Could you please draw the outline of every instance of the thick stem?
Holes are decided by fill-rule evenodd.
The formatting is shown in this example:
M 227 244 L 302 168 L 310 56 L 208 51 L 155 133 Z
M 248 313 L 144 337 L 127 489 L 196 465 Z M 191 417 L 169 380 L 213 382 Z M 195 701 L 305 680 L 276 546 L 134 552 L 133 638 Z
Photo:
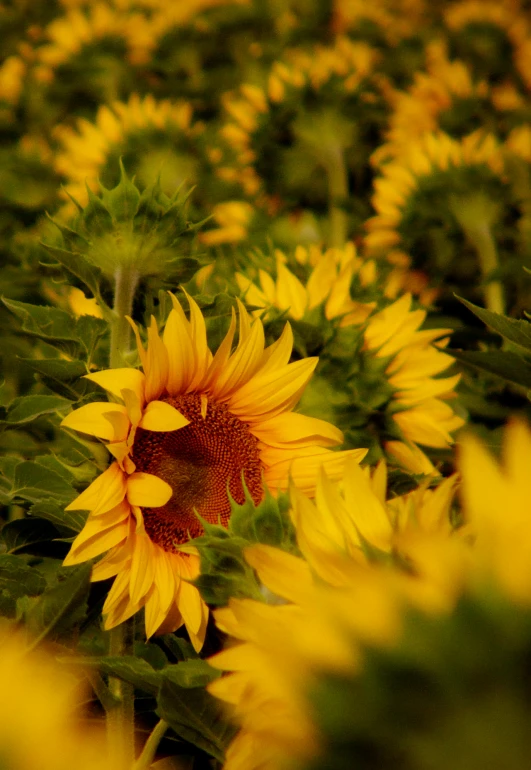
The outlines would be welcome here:
M 139 278 L 138 272 L 130 267 L 121 266 L 116 269 L 115 276 L 114 310 L 115 317 L 111 328 L 110 361 L 110 368 L 118 368 L 124 365 L 124 357 L 129 351 L 131 330 L 126 317 L 132 314 L 133 301 Z
M 107 710 L 106 715 L 107 738 L 110 766 L 114 768 L 128 770 L 133 767 L 135 759 L 134 730 L 134 689 L 132 685 L 115 677 L 109 677 L 109 691 L 116 700 L 116 706 Z M 124 655 L 126 651 L 126 644 L 127 624 L 123 623 L 109 632 L 109 656 L 116 656 Z
M 485 306 L 491 311 L 502 314 L 505 312 L 504 293 L 502 283 L 496 280 L 491 280 L 490 276 L 499 266 L 496 245 L 491 232 L 491 225 L 496 215 L 496 205 L 481 194 L 462 199 L 456 199 L 452 208 L 457 219 L 470 243 L 476 251 L 484 285 Z
M 475 246 L 484 280 L 488 280 L 488 276 L 498 267 L 498 262 L 496 246 L 488 224 L 485 223 L 477 228 L 473 228 L 469 236 Z M 503 315 L 505 311 L 505 306 L 503 286 L 501 282 L 496 280 L 492 280 L 485 284 L 485 303 L 487 308 L 492 311 Z
M 337 248 L 343 248 L 346 242 L 348 230 L 348 216 L 342 207 L 348 197 L 348 176 L 342 148 L 338 145 L 330 148 L 327 153 L 326 166 L 328 177 L 329 203 L 329 246 Z
M 133 770 L 149 770 L 155 756 L 158 746 L 168 727 L 168 723 L 161 719 L 157 724 L 150 735 L 144 746 L 142 753 L 134 765 Z

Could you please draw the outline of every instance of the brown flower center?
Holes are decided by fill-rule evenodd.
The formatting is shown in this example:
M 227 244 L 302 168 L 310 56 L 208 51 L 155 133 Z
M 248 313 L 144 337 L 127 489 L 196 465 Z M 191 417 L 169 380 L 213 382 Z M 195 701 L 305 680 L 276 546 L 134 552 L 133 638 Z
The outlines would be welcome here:
M 227 489 L 238 504 L 245 501 L 242 477 L 254 501 L 258 503 L 263 496 L 262 469 L 257 438 L 251 433 L 248 426 L 230 413 L 226 405 L 209 401 L 205 418 L 201 414 L 201 399 L 199 395 L 192 394 L 161 399 L 180 411 L 191 422 L 182 429 L 168 432 L 158 432 L 140 429 L 136 433 L 132 457 L 137 470 L 155 475 L 167 482 L 173 488 L 173 495 L 163 507 L 142 509 L 146 531 L 152 541 L 168 551 L 176 550 L 175 546 L 203 534 L 203 528 L 194 513 L 194 509 L 208 522 L 226 526 L 230 516 L 230 506 Z

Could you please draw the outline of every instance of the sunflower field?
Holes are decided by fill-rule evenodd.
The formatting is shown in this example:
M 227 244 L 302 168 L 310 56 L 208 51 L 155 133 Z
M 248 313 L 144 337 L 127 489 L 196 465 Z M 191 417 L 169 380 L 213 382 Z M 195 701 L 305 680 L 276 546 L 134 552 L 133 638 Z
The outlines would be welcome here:
M 0 286 L 0 506 L 0 770 L 530 770 L 531 754 L 531 1 L 522 0 L 10 0 L 0 3 Z

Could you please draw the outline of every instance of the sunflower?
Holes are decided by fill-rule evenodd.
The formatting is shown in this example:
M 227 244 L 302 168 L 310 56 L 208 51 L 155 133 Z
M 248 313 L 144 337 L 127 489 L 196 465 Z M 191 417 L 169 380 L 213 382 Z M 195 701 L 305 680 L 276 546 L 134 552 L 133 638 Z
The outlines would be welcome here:
M 86 184 L 94 191 L 98 190 L 98 177 L 108 186 L 114 186 L 118 158 L 123 157 L 128 168 L 134 163 L 137 177 L 146 185 L 154 182 L 160 170 L 162 187 L 173 192 L 183 180 L 192 181 L 197 172 L 194 156 L 196 149 L 192 138 L 197 132 L 195 127 L 191 125 L 192 113 L 190 105 L 185 102 L 176 102 L 169 99 L 156 101 L 151 94 L 142 98 L 137 94 L 132 94 L 127 102 L 117 101 L 108 106 L 103 104 L 98 110 L 94 124 L 85 119 L 78 119 L 77 129 L 61 124 L 54 129 L 60 145 L 54 164 L 56 171 L 66 178 L 64 198 L 69 194 L 83 205 L 87 202 Z M 72 204 L 68 204 L 63 211 L 64 216 L 71 215 L 75 210 Z
M 380 109 L 381 95 L 373 73 L 378 53 L 365 44 L 338 37 L 331 46 L 316 45 L 310 52 L 292 48 L 272 64 L 264 86 L 253 83 L 245 83 L 223 95 L 224 121 L 219 133 L 219 141 L 210 153 L 216 176 L 229 185 L 233 195 L 242 194 L 270 216 L 293 210 L 295 200 L 302 207 L 321 210 L 328 201 L 330 212 L 329 243 L 342 247 L 346 239 L 345 214 L 338 205 L 348 197 L 348 174 L 355 169 L 363 176 L 370 132 L 374 132 Z
M 508 75 L 518 74 L 518 70 L 523 64 L 524 72 L 529 73 L 529 63 L 523 62 L 522 48 L 529 36 L 530 29 L 528 16 L 517 0 L 500 3 L 495 0 L 463 0 L 447 4 L 442 13 L 451 47 L 463 58 L 471 63 L 475 71 L 486 77 L 492 82 L 498 82 Z
M 485 112 L 485 103 L 490 94 L 489 85 L 484 81 L 474 82 L 471 70 L 464 62 L 457 60 L 450 61 L 438 45 L 433 44 L 428 47 L 427 56 L 429 62 L 428 72 L 418 71 L 414 73 L 413 82 L 406 91 L 394 91 L 391 96 L 392 110 L 389 120 L 389 128 L 386 133 L 386 142 L 377 149 L 371 157 L 371 162 L 376 165 L 400 156 L 412 144 L 417 142 L 419 137 L 444 127 L 450 133 L 459 136 L 472 130 L 475 126 L 470 124 L 477 114 Z
M 245 556 L 269 591 L 284 601 L 271 606 L 252 600 L 231 599 L 228 607 L 214 612 L 217 625 L 233 638 L 229 647 L 208 660 L 211 664 L 229 673 L 209 685 L 209 692 L 231 705 L 232 713 L 241 728 L 227 752 L 226 770 L 282 767 L 286 757 L 308 759 L 323 750 L 319 718 L 307 695 L 325 670 L 343 678 L 361 672 L 363 664 L 362 642 L 385 646 L 393 645 L 400 633 L 401 609 L 404 600 L 435 616 L 451 611 L 462 587 L 464 573 L 462 555 L 467 548 L 462 539 L 454 538 L 449 516 L 456 485 L 455 475 L 431 491 L 425 484 L 405 496 L 386 502 L 386 468 L 380 463 L 372 477 L 348 460 L 341 483 L 333 483 L 324 472 L 320 474 L 314 502 L 294 487 L 291 491 L 292 516 L 303 559 L 263 544 L 245 549 Z M 388 554 L 387 560 L 378 562 L 375 552 Z
M 328 321 L 338 318 L 340 327 L 364 322 L 376 306 L 375 298 L 395 298 L 404 288 L 415 285 L 423 301 L 428 305 L 434 294 L 426 287 L 421 275 L 410 273 L 398 252 L 388 255 L 388 262 L 379 262 L 359 256 L 353 242 L 349 242 L 342 248 L 324 249 L 315 245 L 309 247 L 297 246 L 292 259 L 279 249 L 275 249 L 275 263 L 276 281 L 267 269 L 258 268 L 255 282 L 243 273 L 236 273 L 235 277 L 239 288 L 248 303 L 259 308 L 255 313 L 273 307 L 286 312 L 295 320 L 310 320 L 312 311 L 321 306 Z M 257 260 L 263 265 L 263 255 L 259 255 Z
M 441 350 L 448 342 L 448 329 L 421 329 L 427 314 L 424 309 L 411 310 L 412 299 L 410 294 L 405 294 L 389 306 L 369 317 L 363 335 L 362 356 L 371 356 L 375 366 L 371 367 L 365 363 L 364 367 L 376 369 L 379 361 L 384 368 L 380 376 L 390 389 L 389 397 L 380 408 L 386 419 L 388 436 L 382 441 L 386 452 L 401 465 L 415 473 L 433 473 L 435 469 L 419 445 L 441 449 L 450 447 L 453 443 L 452 433 L 464 424 L 464 420 L 456 414 L 448 401 L 456 397 L 454 389 L 461 378 L 459 374 L 448 377 L 437 377 L 453 363 L 453 359 Z M 437 340 L 437 349 L 433 344 Z
M 318 361 L 312 357 L 289 364 L 293 338 L 288 324 L 277 341 L 264 349 L 264 331 L 260 320 L 252 320 L 239 302 L 239 345 L 230 354 L 237 323 L 234 313 L 226 336 L 213 357 L 207 345 L 205 321 L 197 304 L 189 297 L 190 321 L 173 295 L 173 305 L 161 339 L 154 318 L 148 331 L 148 344 L 145 350 L 135 327 L 143 372 L 136 369 L 113 369 L 86 376 L 122 403 L 91 403 L 76 410 L 64 419 L 63 426 L 105 439 L 115 461 L 68 508 L 91 511 L 86 525 L 73 544 L 64 564 L 73 565 L 109 551 L 94 567 L 93 581 L 117 576 L 103 609 L 107 629 L 119 624 L 145 606 L 146 636 L 177 628 L 184 623 L 197 650 L 203 643 L 208 611 L 196 588 L 187 582 L 198 574 L 199 558 L 187 541 L 203 532 L 195 510 L 207 521 L 226 524 L 230 515 L 230 497 L 243 504 L 246 490 L 256 502 L 262 498 L 264 481 L 272 490 L 287 488 L 289 477 L 303 490 L 313 492 L 318 467 L 325 466 L 333 476 L 341 473 L 346 455 L 362 460 L 366 450 L 336 453 L 327 448 L 342 442 L 342 432 L 327 422 L 292 412 Z
M 46 648 L 26 650 L 28 641 L 23 634 L 6 623 L 0 625 L 0 675 L 2 683 L 0 694 L 0 748 L 3 768 L 7 770 L 38 768 L 42 770 L 69 770 L 74 767 L 84 770 L 127 770 L 122 763 L 111 762 L 108 756 L 104 730 L 81 722 L 82 713 L 81 704 L 86 701 L 88 695 L 78 669 L 70 668 L 63 660 L 60 664 Z
M 500 209 L 500 201 L 510 193 L 501 144 L 494 135 L 478 130 L 458 140 L 441 131 L 426 133 L 410 144 L 398 158 L 384 165 L 374 183 L 373 206 L 377 213 L 365 222 L 364 248 L 368 256 L 377 257 L 385 255 L 389 249 L 401 248 L 411 257 L 413 267 L 430 273 L 435 285 L 448 292 L 451 285 L 461 294 L 470 292 L 470 283 L 477 283 L 479 273 L 483 281 L 484 302 L 492 311 L 503 312 L 503 292 L 499 281 L 493 281 L 491 275 L 497 266 L 498 258 L 492 228 L 511 216 L 511 211 Z
M 529 519 L 531 433 L 528 426 L 516 422 L 506 427 L 501 461 L 496 460 L 476 438 L 465 437 L 458 464 L 462 477 L 462 501 L 466 530 L 453 532 L 447 515 L 455 481 L 447 480 L 417 507 L 420 499 L 404 499 L 412 528 L 427 536 L 404 572 L 388 565 L 359 563 L 356 541 L 388 544 L 389 523 L 381 490 L 386 479 L 370 479 L 359 469 L 346 469 L 343 491 L 323 478 L 314 504 L 296 492 L 297 532 L 303 555 L 314 557 L 311 562 L 263 545 L 246 549 L 246 557 L 264 585 L 285 602 L 269 605 L 252 600 L 235 600 L 214 614 L 220 628 L 230 634 L 228 647 L 209 661 L 227 674 L 207 686 L 211 693 L 228 703 L 240 730 L 227 751 L 226 770 L 274 770 L 281 767 L 363 767 L 367 756 L 378 757 L 378 767 L 393 768 L 399 756 L 411 767 L 440 766 L 441 745 L 454 756 L 465 751 L 464 767 L 483 767 L 485 762 L 485 725 L 491 729 L 487 750 L 502 766 L 505 757 L 516 757 L 514 767 L 524 767 L 529 753 L 527 679 L 531 584 L 531 530 Z M 396 725 L 396 715 L 406 699 L 408 715 Z M 514 732 L 498 720 L 507 710 Z M 345 543 L 356 546 L 354 554 L 345 554 Z M 300 537 L 303 519 L 310 539 Z M 436 598 L 446 595 L 449 600 L 440 606 Z

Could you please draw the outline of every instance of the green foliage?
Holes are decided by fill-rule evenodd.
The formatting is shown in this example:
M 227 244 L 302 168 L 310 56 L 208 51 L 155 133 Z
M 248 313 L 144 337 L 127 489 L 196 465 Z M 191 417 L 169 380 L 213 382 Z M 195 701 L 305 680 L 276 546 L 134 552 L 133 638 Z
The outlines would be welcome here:
M 185 689 L 166 679 L 162 684 L 158 697 L 157 713 L 161 718 L 165 719 L 176 734 L 181 738 L 202 750 L 219 761 L 223 763 L 225 750 L 235 733 L 234 727 L 229 724 L 223 714 L 223 710 L 218 700 L 212 696 L 201 687 Z
M 462 298 L 458 298 L 461 302 L 489 327 L 501 336 L 504 340 L 502 349 L 476 350 L 465 350 L 447 349 L 448 353 L 464 364 L 487 374 L 493 375 L 510 384 L 531 390 L 531 322 L 524 320 L 518 320 L 477 306 Z
M 118 269 L 132 271 L 141 277 L 158 276 L 176 283 L 189 280 L 199 267 L 198 261 L 187 256 L 191 246 L 190 237 L 203 223 L 189 223 L 186 213 L 187 203 L 190 192 L 184 193 L 180 187 L 170 199 L 162 190 L 158 181 L 141 191 L 127 175 L 120 160 L 120 181 L 114 189 L 108 189 L 101 185 L 101 195 L 95 195 L 87 185 L 88 203 L 84 208 L 77 204 L 79 212 L 69 227 L 53 219 L 60 232 L 61 244 L 43 242 L 43 246 L 57 261 L 65 269 L 88 288 L 105 310 L 103 299 L 100 292 L 101 276 L 112 281 Z
M 201 573 L 192 583 L 200 590 L 205 601 L 215 606 L 222 606 L 227 604 L 230 597 L 264 599 L 260 585 L 253 570 L 246 561 L 243 552 L 248 545 L 259 543 L 275 546 L 288 551 L 296 550 L 294 527 L 288 515 L 289 502 L 285 494 L 275 499 L 266 487 L 264 498 L 257 506 L 245 488 L 245 503 L 239 504 L 231 498 L 231 516 L 227 530 L 220 526 L 210 524 L 198 516 L 204 529 L 204 534 L 193 541 L 201 557 Z
M 65 637 L 72 633 L 73 629 L 84 619 L 86 613 L 90 579 L 91 564 L 85 564 L 71 568 L 62 568 L 57 571 L 53 582 L 26 614 L 25 620 L 34 644 L 45 639 L 55 639 Z

